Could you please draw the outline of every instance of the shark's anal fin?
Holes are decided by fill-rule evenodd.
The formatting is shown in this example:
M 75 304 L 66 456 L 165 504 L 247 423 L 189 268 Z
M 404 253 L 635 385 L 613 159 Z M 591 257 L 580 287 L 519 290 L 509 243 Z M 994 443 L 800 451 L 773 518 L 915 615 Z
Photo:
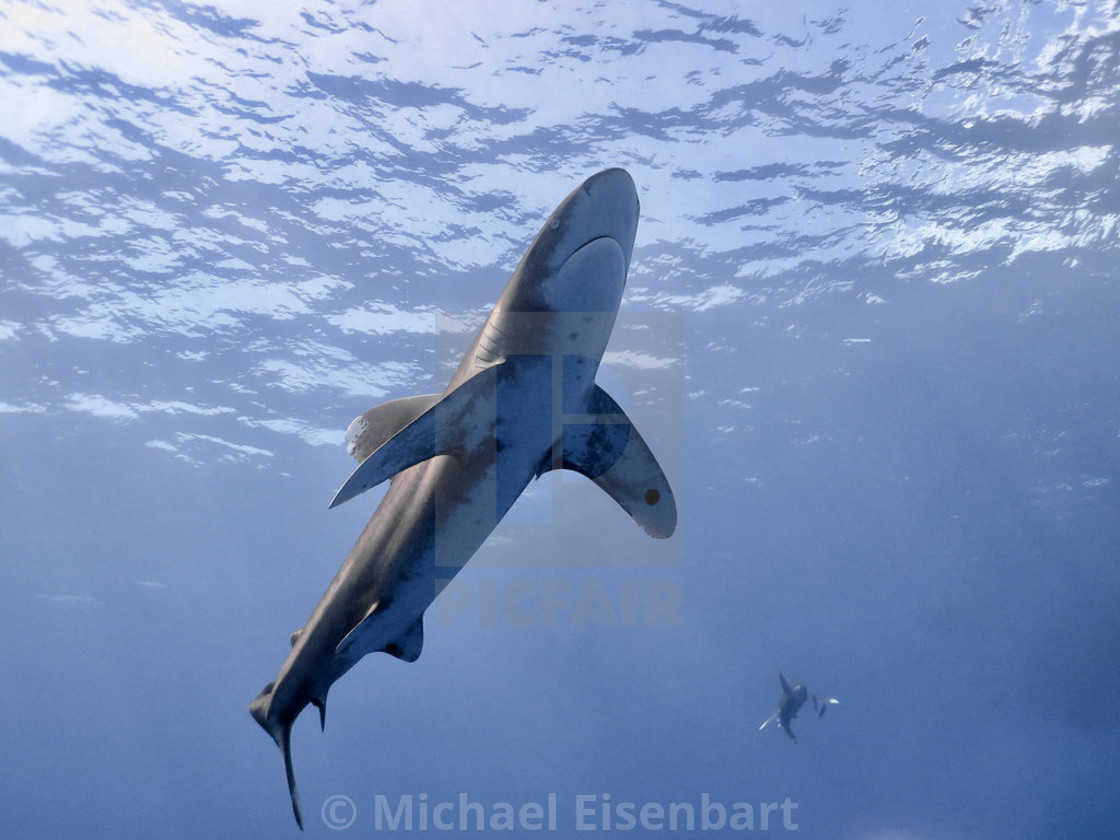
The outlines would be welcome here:
M 587 408 L 588 422 L 564 422 L 561 466 L 585 475 L 607 493 L 650 535 L 657 538 L 668 538 L 675 530 L 677 518 L 675 500 L 666 476 L 649 447 L 618 404 L 597 385 L 593 385 Z M 551 463 L 544 466 L 546 470 L 559 465 Z
M 449 393 L 441 395 L 423 412 L 378 445 L 362 462 L 336 494 L 329 507 L 335 507 L 408 468 L 442 454 L 456 455 L 479 444 L 482 437 L 492 437 L 495 422 L 496 384 L 503 365 L 497 364 L 480 372 Z M 418 398 L 406 398 L 399 414 L 395 408 L 391 413 L 399 420 L 405 409 L 414 409 L 431 399 L 431 395 Z M 360 447 L 380 441 L 385 431 L 370 434 L 371 425 L 366 431 L 357 431 L 357 439 L 368 433 L 369 437 Z
M 374 407 L 355 418 L 347 429 L 346 438 L 347 453 L 360 463 L 395 435 L 431 408 L 440 398 L 441 394 L 428 394 L 392 400 Z

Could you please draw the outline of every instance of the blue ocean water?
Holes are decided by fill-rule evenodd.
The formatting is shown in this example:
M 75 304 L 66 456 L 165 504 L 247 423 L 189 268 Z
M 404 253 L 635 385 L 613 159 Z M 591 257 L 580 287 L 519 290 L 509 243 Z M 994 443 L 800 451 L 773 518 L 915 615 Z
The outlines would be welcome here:
M 417 809 L 445 802 L 556 806 L 555 835 L 616 829 L 652 805 L 633 834 L 666 835 L 669 803 L 690 803 L 699 836 L 767 834 L 852 840 L 1114 837 L 1120 821 L 1120 516 L 1120 253 L 1120 5 L 1102 0 L 821 3 L 354 0 L 176 2 L 169 0 L 0 1 L 0 646 L 0 833 L 5 837 L 273 837 L 294 831 L 279 753 L 246 712 L 350 548 L 377 498 L 325 507 L 352 467 L 341 443 L 351 418 L 380 401 L 439 389 L 549 210 L 588 174 L 624 166 L 637 183 L 643 210 L 623 309 L 601 378 L 649 435 L 675 484 L 681 523 L 673 540 L 655 544 L 594 487 L 539 482 L 461 575 L 460 600 L 437 601 L 419 662 L 371 655 L 333 688 L 326 732 L 305 714 L 293 745 L 311 835 L 374 836 L 381 805 Z M 797 745 L 761 725 L 776 704 L 778 671 L 842 702 L 825 717 L 800 716 Z M 755 828 L 714 827 L 713 803 L 750 805 Z M 650 597 L 649 622 L 629 611 L 634 591 Z

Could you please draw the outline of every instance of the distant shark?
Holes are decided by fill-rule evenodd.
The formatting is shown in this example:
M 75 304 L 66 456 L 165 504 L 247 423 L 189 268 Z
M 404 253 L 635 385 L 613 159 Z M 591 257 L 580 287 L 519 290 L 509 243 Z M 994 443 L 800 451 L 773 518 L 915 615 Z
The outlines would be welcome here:
M 797 717 L 798 713 L 807 700 L 812 700 L 815 710 L 818 710 L 818 716 L 822 716 L 830 705 L 840 704 L 838 700 L 834 698 L 809 694 L 806 686 L 799 683 L 790 684 L 780 672 L 779 674 L 782 690 L 777 709 L 760 727 L 759 731 L 763 730 L 771 723 L 776 722 L 781 730 L 785 732 L 789 738 L 796 743 L 797 739 L 790 726 L 792 720 Z
M 533 478 L 560 467 L 582 473 L 603 489 L 651 536 L 667 539 L 676 528 L 676 503 L 661 466 L 620 406 L 594 380 L 616 318 L 626 280 L 639 214 L 635 184 L 624 169 L 608 169 L 589 178 L 562 202 L 536 236 L 443 393 L 396 399 L 358 416 L 347 430 L 347 451 L 361 463 L 332 500 L 331 508 L 390 478 L 389 489 L 305 625 L 291 635 L 291 650 L 277 677 L 249 705 L 250 712 L 282 749 L 293 810 L 300 828 L 303 824 L 291 756 L 290 734 L 294 721 L 308 704 L 316 706 L 324 727 L 328 688 L 368 653 L 383 651 L 410 663 L 421 656 L 424 612 L 438 594 L 438 580 L 451 578 L 473 555 Z

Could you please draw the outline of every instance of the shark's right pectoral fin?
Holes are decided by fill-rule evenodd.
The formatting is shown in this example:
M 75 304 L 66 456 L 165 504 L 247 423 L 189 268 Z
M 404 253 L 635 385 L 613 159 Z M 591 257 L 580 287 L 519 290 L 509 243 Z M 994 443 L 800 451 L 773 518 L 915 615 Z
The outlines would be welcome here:
M 347 453 L 360 463 L 394 436 L 434 406 L 441 398 L 442 394 L 428 394 L 392 400 L 374 407 L 355 418 L 347 429 L 346 438 Z
M 449 393 L 396 400 L 368 411 L 353 422 L 347 434 L 349 450 L 358 458 L 367 449 L 369 453 L 336 494 L 329 506 L 333 508 L 406 469 L 441 454 L 457 455 L 486 437 L 492 437 L 495 422 L 496 384 L 502 364 L 483 370 Z
M 675 500 L 666 476 L 649 447 L 620 406 L 601 388 L 594 386 L 586 409 L 590 423 L 564 423 L 562 447 L 562 466 L 585 475 L 606 492 L 650 535 L 657 538 L 668 538 L 675 530 L 677 518 Z

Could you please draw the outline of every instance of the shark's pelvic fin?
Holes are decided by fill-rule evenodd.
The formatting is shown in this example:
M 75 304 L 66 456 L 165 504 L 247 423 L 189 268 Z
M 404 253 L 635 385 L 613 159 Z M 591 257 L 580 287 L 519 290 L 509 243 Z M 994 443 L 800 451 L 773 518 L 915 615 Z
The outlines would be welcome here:
M 606 492 L 652 537 L 667 538 L 675 531 L 677 515 L 674 497 L 666 477 L 649 447 L 617 402 L 596 384 L 590 394 L 586 414 L 591 416 L 586 423 L 564 423 L 561 466 L 585 475 Z M 552 462 L 546 469 L 558 466 Z
M 363 617 L 347 634 L 337 645 L 335 651 L 336 655 L 340 654 L 357 642 L 360 637 L 369 627 L 380 606 L 380 601 L 375 601 L 368 609 Z
M 399 432 L 427 411 L 440 400 L 442 394 L 428 394 L 391 400 L 368 410 L 354 419 L 346 431 L 346 451 L 357 461 L 361 462 Z
M 457 455 L 477 445 L 484 438 L 492 438 L 495 424 L 496 384 L 503 365 L 497 364 L 480 372 L 449 393 L 441 396 L 426 410 L 386 440 L 364 459 L 336 494 L 329 507 L 334 508 L 402 471 L 441 454 Z M 380 434 L 371 434 L 370 441 L 378 439 Z M 419 407 L 417 403 L 406 408 Z
M 387 653 L 406 662 L 413 662 L 417 660 L 422 652 L 423 642 L 423 619 L 421 615 L 413 624 L 403 636 L 387 644 L 382 650 Z
M 401 635 L 384 644 L 384 633 L 375 626 L 384 611 L 377 602 L 367 612 L 365 616 L 343 639 L 336 647 L 335 653 L 362 656 L 374 652 L 385 652 L 406 662 L 414 662 L 420 657 L 423 645 L 423 622 L 422 615 Z

